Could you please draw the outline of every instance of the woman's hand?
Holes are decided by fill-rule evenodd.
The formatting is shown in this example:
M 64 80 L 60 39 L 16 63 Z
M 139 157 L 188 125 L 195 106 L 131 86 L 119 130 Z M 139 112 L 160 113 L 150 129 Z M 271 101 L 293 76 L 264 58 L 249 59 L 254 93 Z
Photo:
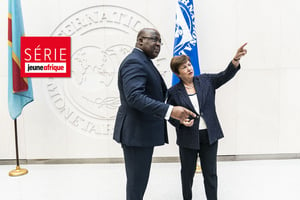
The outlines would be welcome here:
M 189 127 L 193 126 L 194 122 L 193 118 L 192 120 L 188 119 L 185 119 L 182 124 L 187 127 Z
M 235 66 L 236 68 L 239 64 L 239 60 L 240 62 L 241 57 L 247 54 L 247 50 L 243 48 L 248 44 L 246 43 L 242 45 L 237 51 L 232 61 L 232 62 Z

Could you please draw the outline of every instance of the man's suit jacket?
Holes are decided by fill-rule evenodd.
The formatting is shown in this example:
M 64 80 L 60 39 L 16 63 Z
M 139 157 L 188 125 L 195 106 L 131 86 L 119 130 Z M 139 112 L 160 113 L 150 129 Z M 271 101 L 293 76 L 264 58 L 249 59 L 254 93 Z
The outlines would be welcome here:
M 169 106 L 164 103 L 166 98 L 167 88 L 160 74 L 151 61 L 141 50 L 135 48 L 123 61 L 120 66 L 118 76 L 118 85 L 121 104 L 118 110 L 115 125 L 113 138 L 118 142 L 130 146 L 134 146 L 147 147 L 161 145 L 168 142 L 166 123 L 164 118 Z
M 227 68 L 223 71 L 217 74 L 202 74 L 198 76 L 195 76 L 193 80 L 195 89 L 196 91 L 199 105 L 200 113 L 199 113 L 205 121 L 207 126 L 209 142 L 211 144 L 215 142 L 219 139 L 223 137 L 223 132 L 221 128 L 220 123 L 217 116 L 215 105 L 215 90 L 231 79 L 236 73 L 240 69 L 240 65 L 236 69 L 231 62 Z M 199 127 L 199 119 L 195 119 L 193 127 L 186 127 L 180 124 L 179 121 L 171 118 L 169 122 L 176 127 L 177 139 L 177 144 L 182 147 L 194 149 L 200 149 Z M 181 81 L 168 90 L 168 103 L 175 106 L 179 105 L 187 108 L 196 113 L 196 112 L 191 102 L 185 89 L 182 81 Z

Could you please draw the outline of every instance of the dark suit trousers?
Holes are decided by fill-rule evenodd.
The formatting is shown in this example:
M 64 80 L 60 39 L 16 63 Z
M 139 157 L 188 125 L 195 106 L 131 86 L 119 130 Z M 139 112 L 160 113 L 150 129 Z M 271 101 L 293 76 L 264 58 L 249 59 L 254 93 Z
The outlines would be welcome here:
M 181 171 L 182 191 L 184 200 L 192 200 L 192 190 L 193 180 L 196 168 L 196 162 L 199 154 L 201 165 L 202 171 L 204 179 L 204 183 L 207 200 L 217 200 L 217 167 L 216 165 L 217 157 L 218 141 L 209 146 L 209 144 L 207 132 L 208 131 L 204 130 L 199 131 L 200 137 L 200 150 L 191 149 L 179 147 L 181 164 Z
M 143 200 L 143 198 L 147 185 L 151 166 L 153 150 L 153 147 L 134 147 L 130 146 L 122 145 L 123 149 L 125 164 L 127 180 L 126 189 L 126 200 Z

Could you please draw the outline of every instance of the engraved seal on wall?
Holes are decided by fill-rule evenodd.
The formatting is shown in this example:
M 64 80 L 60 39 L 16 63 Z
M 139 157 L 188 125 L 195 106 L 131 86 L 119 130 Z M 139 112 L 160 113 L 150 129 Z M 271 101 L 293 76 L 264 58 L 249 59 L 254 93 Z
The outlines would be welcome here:
M 68 17 L 59 24 L 52 33 L 53 36 L 71 36 L 72 51 L 71 64 L 71 78 L 48 78 L 46 84 L 46 89 L 51 106 L 59 118 L 76 130 L 89 135 L 98 136 L 112 135 L 115 117 L 119 103 L 119 94 L 117 86 L 117 77 L 119 65 L 126 55 L 128 55 L 134 46 L 137 34 L 139 30 L 145 27 L 151 27 L 155 28 L 151 22 L 141 15 L 129 9 L 122 7 L 110 5 L 100 5 L 86 8 L 78 11 Z M 168 66 L 166 52 L 162 49 L 158 58 L 154 62 L 163 76 L 168 70 Z

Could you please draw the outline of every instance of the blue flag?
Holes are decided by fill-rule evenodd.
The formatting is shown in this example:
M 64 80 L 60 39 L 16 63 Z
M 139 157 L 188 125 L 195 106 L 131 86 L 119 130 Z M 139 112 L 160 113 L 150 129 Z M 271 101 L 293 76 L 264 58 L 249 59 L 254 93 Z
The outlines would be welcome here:
M 16 119 L 21 113 L 24 106 L 33 101 L 33 94 L 31 80 L 30 78 L 21 77 L 20 62 L 20 49 L 21 43 L 20 45 L 21 38 L 24 34 L 22 11 L 21 7 L 20 0 L 9 0 L 8 15 L 8 105 L 9 113 L 12 119 Z
M 178 2 L 176 5 L 176 17 L 175 36 L 174 43 L 173 56 L 176 56 L 184 54 L 190 57 L 194 70 L 194 75 L 200 75 L 200 69 L 198 55 L 197 41 L 197 37 L 195 27 L 195 18 L 194 11 L 193 0 L 178 0 Z M 179 78 L 173 73 L 172 86 L 179 82 Z

